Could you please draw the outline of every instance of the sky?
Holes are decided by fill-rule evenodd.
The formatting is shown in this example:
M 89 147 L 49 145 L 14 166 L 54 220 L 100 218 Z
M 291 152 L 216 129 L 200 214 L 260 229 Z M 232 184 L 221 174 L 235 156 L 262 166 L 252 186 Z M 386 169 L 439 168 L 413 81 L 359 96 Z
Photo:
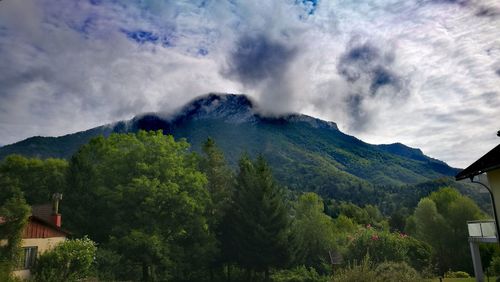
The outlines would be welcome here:
M 211 92 L 245 93 L 258 102 L 260 112 L 273 115 L 291 112 L 299 112 L 337 123 L 341 131 L 373 144 L 401 142 L 456 167 L 466 167 L 500 142 L 496 134 L 500 126 L 500 2 L 496 0 L 283 0 L 270 1 L 204 0 L 175 1 L 35 0 L 0 0 L 0 144 L 5 145 L 33 136 L 58 136 L 133 117 L 144 112 L 171 112 L 198 96 Z

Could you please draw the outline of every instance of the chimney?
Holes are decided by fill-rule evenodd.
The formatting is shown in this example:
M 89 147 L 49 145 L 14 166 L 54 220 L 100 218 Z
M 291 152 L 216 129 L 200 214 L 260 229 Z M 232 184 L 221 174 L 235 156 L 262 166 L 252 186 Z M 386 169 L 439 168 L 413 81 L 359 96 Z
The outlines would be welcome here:
M 52 208 L 52 212 L 51 216 L 52 222 L 55 226 L 60 227 L 61 227 L 62 220 L 61 219 L 61 215 L 59 212 L 59 201 L 62 200 L 62 193 L 54 193 L 52 197 L 52 204 L 53 204 Z

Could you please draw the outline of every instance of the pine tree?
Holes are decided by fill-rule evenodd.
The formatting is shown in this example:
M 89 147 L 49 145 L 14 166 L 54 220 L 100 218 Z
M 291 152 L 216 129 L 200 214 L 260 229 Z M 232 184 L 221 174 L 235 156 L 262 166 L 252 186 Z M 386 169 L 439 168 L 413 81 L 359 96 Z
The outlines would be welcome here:
M 216 146 L 215 141 L 209 137 L 203 145 L 202 150 L 204 154 L 203 158 L 201 160 L 201 171 L 206 175 L 208 182 L 206 187 L 210 194 L 211 202 L 210 206 L 208 209 L 210 218 L 214 221 L 213 224 L 215 227 L 219 225 L 220 221 L 228 207 L 231 199 L 232 190 L 234 185 L 234 179 L 233 174 L 226 161 L 223 152 Z
M 229 219 L 229 239 L 234 250 L 233 254 L 237 263 L 249 271 L 265 272 L 266 280 L 269 280 L 269 269 L 286 263 L 289 256 L 287 241 L 289 222 L 287 211 L 280 187 L 275 182 L 271 170 L 263 157 L 258 157 L 254 163 L 245 154 L 241 159 L 239 165 L 239 172 L 237 178 L 237 187 L 234 194 L 231 212 Z
M 218 254 L 214 256 L 210 266 L 210 281 L 214 281 L 214 270 L 219 269 L 228 261 L 225 255 L 226 244 L 223 235 L 223 227 L 224 229 L 223 219 L 230 206 L 232 191 L 234 187 L 234 177 L 233 173 L 227 164 L 222 151 L 216 145 L 213 139 L 208 138 L 202 147 L 203 155 L 200 161 L 200 166 L 201 170 L 206 176 L 208 181 L 206 187 L 210 196 L 210 202 L 207 208 L 207 218 L 209 222 L 210 230 L 214 233 L 217 240 L 219 250 Z

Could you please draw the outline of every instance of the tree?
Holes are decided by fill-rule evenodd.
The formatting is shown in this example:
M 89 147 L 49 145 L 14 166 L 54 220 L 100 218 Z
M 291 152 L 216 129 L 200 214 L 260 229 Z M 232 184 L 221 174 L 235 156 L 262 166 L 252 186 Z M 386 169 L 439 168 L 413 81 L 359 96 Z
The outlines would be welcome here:
M 308 267 L 313 267 L 319 271 L 325 270 L 324 265 L 329 265 L 331 252 L 335 250 L 335 242 L 336 240 L 334 232 L 335 227 L 331 217 L 325 214 L 322 200 L 316 193 L 303 193 L 295 204 L 294 215 L 295 215 L 291 226 L 291 230 L 294 264 L 299 265 L 304 265 Z
M 18 155 L 10 155 L 0 162 L 0 173 L 18 183 L 20 188 L 24 193 L 26 201 L 31 205 L 38 204 L 44 204 L 50 201 L 52 194 L 57 192 L 61 192 L 65 189 L 68 165 L 67 161 L 59 159 L 50 158 L 45 160 L 41 160 L 36 158 L 28 158 Z
M 0 173 L 0 239 L 6 239 L 6 244 L 0 245 L 0 280 L 5 281 L 9 281 L 11 278 L 11 273 L 16 265 L 20 254 L 20 246 L 22 233 L 27 223 L 27 220 L 31 212 L 16 181 L 14 181 Z
M 68 240 L 59 244 L 53 249 L 44 253 L 38 258 L 36 266 L 34 270 L 35 276 L 35 281 L 40 282 L 55 282 L 78 281 L 88 277 L 92 272 L 92 266 L 96 252 L 96 244 L 86 237 L 81 239 Z
M 227 237 L 233 250 L 233 256 L 236 262 L 250 272 L 251 270 L 265 273 L 265 279 L 269 280 L 269 268 L 286 264 L 289 255 L 287 245 L 288 229 L 289 223 L 288 212 L 280 188 L 274 180 L 270 168 L 261 156 L 253 163 L 248 156 L 244 155 L 239 162 L 239 172 L 237 176 L 237 183 L 229 216 L 228 222 L 231 228 Z
M 210 196 L 210 201 L 207 208 L 207 217 L 211 231 L 216 237 L 219 251 L 215 257 L 210 269 L 210 281 L 214 280 L 213 268 L 222 266 L 227 260 L 225 254 L 229 252 L 228 247 L 223 237 L 223 228 L 228 228 L 222 222 L 224 217 L 230 206 L 232 193 L 234 186 L 234 177 L 233 173 L 227 164 L 222 151 L 216 145 L 213 139 L 208 138 L 202 147 L 203 155 L 200 161 L 200 169 L 206 176 L 208 180 L 206 186 Z
M 409 218 L 407 225 L 407 230 L 417 238 L 427 243 L 433 247 L 436 261 L 441 275 L 448 270 L 461 270 L 472 272 L 470 253 L 468 243 L 467 221 L 481 219 L 484 215 L 476 204 L 469 198 L 460 194 L 460 193 L 452 188 L 447 187 L 434 192 L 428 197 L 422 199 L 415 210 L 413 216 Z
M 178 281 L 187 280 L 200 280 L 213 253 L 214 240 L 209 231 L 206 215 L 209 202 L 209 195 L 205 187 L 207 179 L 198 169 L 198 160 L 194 154 L 189 151 L 189 144 L 183 140 L 176 142 L 172 136 L 164 136 L 161 131 L 155 132 L 140 131 L 136 134 L 112 134 L 109 138 L 97 137 L 81 148 L 71 159 L 69 169 L 68 187 L 65 198 L 66 214 L 68 228 L 78 234 L 87 234 L 101 245 L 117 254 L 127 271 L 116 270 L 116 279 L 140 279 L 147 281 L 170 278 Z
M 213 225 L 218 226 L 230 204 L 232 192 L 234 185 L 234 179 L 232 171 L 227 164 L 222 151 L 217 147 L 213 139 L 208 138 L 203 145 L 202 150 L 204 154 L 201 160 L 201 165 L 200 163 L 201 170 L 206 176 L 208 181 L 206 187 L 209 192 L 211 200 L 210 206 L 208 209 L 210 215 L 214 221 Z

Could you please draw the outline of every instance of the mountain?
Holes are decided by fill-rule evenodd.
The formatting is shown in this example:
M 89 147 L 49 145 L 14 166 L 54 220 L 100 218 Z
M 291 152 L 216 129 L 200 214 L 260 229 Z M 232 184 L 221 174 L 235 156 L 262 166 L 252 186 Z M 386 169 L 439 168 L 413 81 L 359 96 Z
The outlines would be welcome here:
M 425 156 L 419 149 L 411 148 L 399 143 L 384 145 L 373 145 L 341 132 L 335 123 L 325 121 L 301 114 L 289 114 L 276 117 L 259 114 L 257 105 L 244 95 L 222 94 L 210 94 L 194 100 L 173 114 L 168 115 L 156 113 L 143 114 L 127 121 L 122 121 L 59 137 L 34 137 L 0 148 L 0 160 L 10 154 L 19 154 L 27 156 L 68 158 L 83 144 L 87 143 L 92 137 L 100 135 L 106 136 L 112 133 L 136 132 L 141 129 L 148 130 L 161 130 L 178 138 L 185 138 L 191 143 L 194 150 L 199 151 L 203 143 L 210 135 L 224 152 L 230 163 L 235 165 L 242 152 L 246 151 L 251 155 L 263 154 L 271 165 L 278 180 L 292 189 L 317 191 L 322 194 L 362 193 L 363 189 L 371 189 L 375 185 L 396 186 L 419 183 L 445 176 L 453 176 L 459 171 L 441 161 Z

